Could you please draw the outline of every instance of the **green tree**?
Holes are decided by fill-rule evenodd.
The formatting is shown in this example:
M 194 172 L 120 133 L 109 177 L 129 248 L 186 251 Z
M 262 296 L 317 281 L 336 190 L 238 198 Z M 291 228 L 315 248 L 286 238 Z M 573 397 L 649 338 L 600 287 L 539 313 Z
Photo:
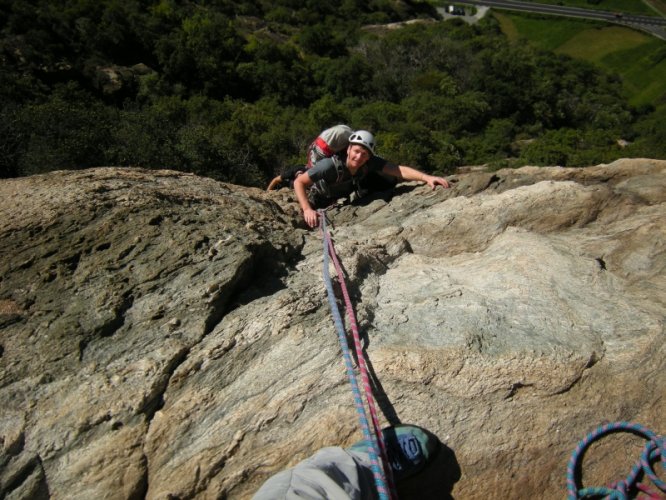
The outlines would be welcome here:
M 380 154 L 401 164 L 411 165 L 429 172 L 434 171 L 437 166 L 433 162 L 433 158 L 432 154 L 435 143 L 431 130 L 419 124 L 411 123 L 402 123 L 395 126 L 394 131 L 377 134 L 378 147 L 380 148 Z
M 22 153 L 16 160 L 16 172 L 20 175 L 28 175 L 60 169 L 86 168 L 106 164 L 106 151 L 116 115 L 114 111 L 93 100 L 88 96 L 69 86 L 58 90 L 47 102 L 23 106 L 16 116 L 15 122 L 22 139 L 21 144 L 14 147 Z
M 319 96 L 330 95 L 337 100 L 343 100 L 348 97 L 360 97 L 369 98 L 373 96 L 371 83 L 373 72 L 371 64 L 364 58 L 357 54 L 353 54 L 349 57 L 340 59 L 322 58 L 312 62 L 311 67 L 313 82 L 317 87 Z
M 202 91 L 208 95 L 221 97 L 229 93 L 233 94 L 239 92 L 239 84 L 235 70 L 235 61 L 244 44 L 243 37 L 238 33 L 230 19 L 223 14 L 210 10 L 196 12 L 182 21 L 180 27 L 158 40 L 155 48 L 158 61 L 167 78 L 176 83 L 180 82 L 193 91 Z
M 177 148 L 177 133 L 186 122 L 186 110 L 182 99 L 178 97 L 167 97 L 158 99 L 148 107 L 122 110 L 118 122 L 111 132 L 111 143 L 106 154 L 112 159 L 112 163 L 124 166 L 138 166 L 148 168 L 164 168 L 179 169 L 183 167 Z
M 537 165 L 584 166 L 595 163 L 604 157 L 604 152 L 614 142 L 608 132 L 596 130 L 581 132 L 576 129 L 565 129 L 547 131 L 540 137 L 527 145 L 522 150 L 521 159 L 528 164 Z
M 407 113 L 405 107 L 399 104 L 385 101 L 371 101 L 358 106 L 352 106 L 351 121 L 356 127 L 375 131 L 390 130 L 396 124 L 405 122 Z
M 345 106 L 345 103 L 341 103 L 335 99 L 330 95 L 326 95 L 311 104 L 307 112 L 309 129 L 312 132 L 318 133 L 320 128 L 324 128 L 337 123 L 346 123 L 350 121 L 350 117 L 349 106 Z
M 283 44 L 276 44 L 271 41 L 251 37 L 244 50 L 244 51 L 250 61 L 238 65 L 237 69 L 238 75 L 243 83 L 245 97 L 249 100 L 256 100 L 264 96 L 273 96 L 282 103 L 287 105 L 301 103 L 306 99 L 309 80 L 309 73 L 294 46 Z

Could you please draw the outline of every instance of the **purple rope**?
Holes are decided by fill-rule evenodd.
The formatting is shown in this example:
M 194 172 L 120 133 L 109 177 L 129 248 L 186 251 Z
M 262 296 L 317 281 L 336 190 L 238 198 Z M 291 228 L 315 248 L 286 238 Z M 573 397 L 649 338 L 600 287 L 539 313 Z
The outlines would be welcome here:
M 348 345 L 341 315 L 336 302 L 329 270 L 330 238 L 326 228 L 325 214 L 320 212 L 321 228 L 324 239 L 323 273 L 328 299 L 342 352 L 349 381 L 352 389 L 354 404 L 358 414 L 362 432 L 367 445 L 371 468 L 380 500 L 390 500 L 391 492 L 387 487 L 384 471 L 379 461 L 379 449 L 376 437 L 371 433 L 361 393 L 359 389 L 351 359 L 350 350 Z
M 379 446 L 379 450 L 388 484 L 395 497 L 397 495 L 391 469 L 389 464 L 387 448 L 384 442 L 376 408 L 372 389 L 370 383 L 367 367 L 361 343 L 357 320 L 355 316 L 353 307 L 344 278 L 342 267 L 336 253 L 332 240 L 329 235 L 328 240 L 329 253 L 334 264 L 345 303 L 347 315 L 350 322 L 350 328 L 352 332 L 357 359 L 367 403 L 377 442 Z

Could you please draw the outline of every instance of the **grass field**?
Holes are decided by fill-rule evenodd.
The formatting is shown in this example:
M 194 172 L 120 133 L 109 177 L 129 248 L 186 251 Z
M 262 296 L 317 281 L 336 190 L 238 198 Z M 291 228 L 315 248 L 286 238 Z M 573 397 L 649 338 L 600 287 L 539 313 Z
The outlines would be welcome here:
M 494 16 L 498 20 L 505 35 L 512 41 L 525 39 L 540 48 L 591 62 L 612 73 L 621 75 L 628 100 L 634 105 L 651 104 L 658 105 L 666 102 L 666 42 L 632 29 L 595 22 L 565 18 L 549 19 L 529 15 L 501 12 L 494 12 Z
M 666 6 L 659 4 L 664 4 L 664 0 L 649 0 L 646 2 L 639 0 L 601 0 L 599 4 L 592 4 L 587 2 L 587 0 L 527 0 L 528 2 L 576 7 L 609 11 L 613 12 L 615 11 L 643 15 L 659 15 L 659 12 L 666 15 Z
M 642 0 L 646 3 L 652 8 L 663 16 L 666 17 L 666 0 Z
M 554 51 L 583 31 L 598 29 L 608 25 L 599 22 L 562 17 L 536 16 L 495 11 L 494 16 L 500 23 L 503 33 L 512 41 L 516 41 L 521 38 L 525 38 L 538 47 L 544 50 Z

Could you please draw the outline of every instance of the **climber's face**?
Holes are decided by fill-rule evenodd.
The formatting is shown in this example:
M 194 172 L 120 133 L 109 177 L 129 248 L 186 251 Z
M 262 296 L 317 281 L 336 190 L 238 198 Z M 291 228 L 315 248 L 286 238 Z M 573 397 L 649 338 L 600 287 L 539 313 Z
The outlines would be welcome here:
M 364 147 L 360 145 L 356 144 L 352 144 L 348 147 L 347 154 L 347 166 L 351 173 L 353 174 L 369 160 L 371 155 L 369 151 Z

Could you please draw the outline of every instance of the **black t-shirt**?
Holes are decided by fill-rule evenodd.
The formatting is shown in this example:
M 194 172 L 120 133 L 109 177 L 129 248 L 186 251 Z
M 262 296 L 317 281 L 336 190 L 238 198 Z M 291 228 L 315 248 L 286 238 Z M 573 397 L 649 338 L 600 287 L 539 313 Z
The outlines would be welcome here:
M 311 189 L 319 198 L 336 199 L 348 196 L 359 188 L 359 183 L 371 173 L 380 172 L 386 166 L 392 166 L 394 165 L 381 157 L 377 156 L 373 156 L 358 170 L 354 176 L 349 171 L 346 166 L 346 154 L 338 154 L 329 158 L 325 158 L 319 161 L 310 169 L 307 172 L 310 178 L 314 183 Z

